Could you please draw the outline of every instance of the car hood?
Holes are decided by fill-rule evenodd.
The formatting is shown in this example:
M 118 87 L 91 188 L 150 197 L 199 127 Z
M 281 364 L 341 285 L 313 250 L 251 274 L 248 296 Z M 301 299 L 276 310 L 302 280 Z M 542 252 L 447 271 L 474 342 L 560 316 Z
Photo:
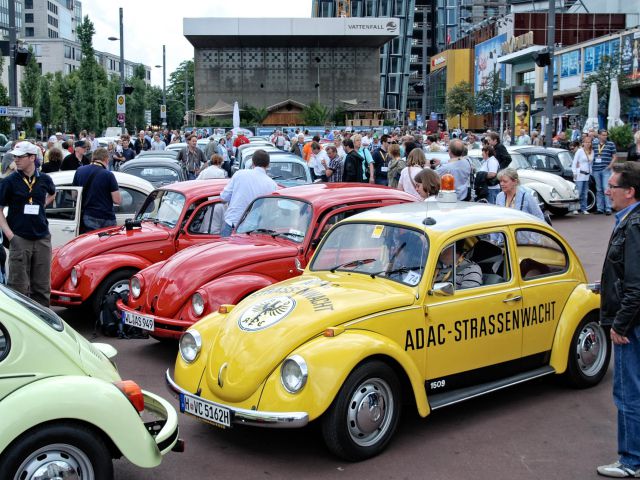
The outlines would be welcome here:
M 287 356 L 302 344 L 331 327 L 378 312 L 410 305 L 416 300 L 412 291 L 387 280 L 375 281 L 375 288 L 371 288 L 371 282 L 363 282 L 368 288 L 363 288 L 362 276 L 357 274 L 320 274 L 316 275 L 305 275 L 279 283 L 255 293 L 237 305 L 226 317 L 210 344 L 202 348 L 207 348 L 206 374 L 202 377 L 206 385 L 216 397 L 229 402 L 241 402 L 250 397 Z
M 109 251 L 145 242 L 162 241 L 168 239 L 171 231 L 161 224 L 156 225 L 150 222 L 143 222 L 141 227 L 128 230 L 124 227 L 110 227 L 76 237 L 60 248 L 56 250 L 52 263 L 52 275 L 60 273 L 65 277 L 74 265 L 88 257 L 94 257 Z
M 295 257 L 298 252 L 298 246 L 287 241 L 273 239 L 266 235 L 235 235 L 227 240 L 209 242 L 191 247 L 175 254 L 158 270 L 153 278 L 144 278 L 145 283 L 149 288 L 146 299 L 148 308 L 154 303 L 154 314 L 165 317 L 173 317 L 185 302 L 199 287 L 232 270 L 238 270 L 248 265 L 284 258 Z
M 570 198 L 574 197 L 574 184 L 557 175 L 546 172 L 538 171 L 531 169 L 518 169 L 518 175 L 523 184 L 534 182 L 543 183 L 556 190 L 563 198 Z

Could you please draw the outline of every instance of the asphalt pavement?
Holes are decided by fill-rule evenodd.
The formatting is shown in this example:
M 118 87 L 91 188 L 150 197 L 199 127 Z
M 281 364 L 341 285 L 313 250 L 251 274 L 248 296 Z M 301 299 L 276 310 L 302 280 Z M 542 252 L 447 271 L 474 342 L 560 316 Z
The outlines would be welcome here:
M 601 384 L 592 389 L 576 390 L 568 388 L 558 379 L 548 377 L 437 411 L 422 420 L 412 408 L 405 409 L 399 427 L 387 450 L 377 457 L 360 463 L 347 463 L 333 456 L 324 447 L 319 427 L 313 424 L 298 430 L 277 430 L 250 428 L 218 429 L 180 414 L 181 437 L 187 441 L 185 453 L 169 453 L 156 469 L 141 469 L 122 459 L 115 461 L 116 480 L 155 479 L 335 479 L 453 479 L 495 480 L 600 478 L 595 473 L 595 466 L 616 460 L 616 412 L 611 400 L 611 368 Z M 119 351 L 116 361 L 123 379 L 134 379 L 145 389 L 161 394 L 177 405 L 164 386 L 164 372 L 174 364 L 177 345 L 148 340 L 123 340 L 98 336 L 93 340 L 113 344 Z M 606 247 L 614 222 L 613 216 L 581 216 L 553 217 L 554 226 L 569 242 L 582 261 L 590 281 L 598 280 Z M 93 338 L 93 320 L 80 312 L 58 309 L 63 318 L 88 338 Z

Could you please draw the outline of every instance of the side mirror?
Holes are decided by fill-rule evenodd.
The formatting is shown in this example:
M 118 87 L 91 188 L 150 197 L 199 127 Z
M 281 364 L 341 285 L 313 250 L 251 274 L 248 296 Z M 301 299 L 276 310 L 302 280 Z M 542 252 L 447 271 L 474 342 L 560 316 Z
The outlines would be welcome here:
M 295 264 L 296 270 L 298 270 L 300 272 L 304 272 L 304 267 L 303 269 L 300 260 L 297 258 L 295 258 Z
M 451 296 L 454 292 L 454 288 L 452 282 L 439 282 L 434 284 L 433 288 L 429 292 L 430 295 L 443 296 Z

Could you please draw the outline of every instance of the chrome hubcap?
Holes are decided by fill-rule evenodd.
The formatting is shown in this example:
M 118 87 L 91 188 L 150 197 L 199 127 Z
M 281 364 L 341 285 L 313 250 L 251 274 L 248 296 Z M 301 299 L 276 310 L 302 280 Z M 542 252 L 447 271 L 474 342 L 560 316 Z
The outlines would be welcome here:
M 118 293 L 116 294 L 127 293 L 129 292 L 129 280 L 121 280 L 111 285 L 111 286 L 108 291 L 107 294 Z
M 391 389 L 385 380 L 377 378 L 366 380 L 356 389 L 350 401 L 347 414 L 348 430 L 353 441 L 360 446 L 369 446 L 375 444 L 387 432 L 392 419 L 395 406 Z
M 584 326 L 579 335 L 576 347 L 576 354 L 579 367 L 583 374 L 587 376 L 592 376 L 597 374 L 601 369 L 605 360 L 607 346 L 606 345 L 607 339 L 604 331 L 596 322 L 590 322 Z
M 93 480 L 95 477 L 92 465 L 86 454 L 72 445 L 62 444 L 53 444 L 41 448 L 29 455 L 17 470 L 14 480 Z

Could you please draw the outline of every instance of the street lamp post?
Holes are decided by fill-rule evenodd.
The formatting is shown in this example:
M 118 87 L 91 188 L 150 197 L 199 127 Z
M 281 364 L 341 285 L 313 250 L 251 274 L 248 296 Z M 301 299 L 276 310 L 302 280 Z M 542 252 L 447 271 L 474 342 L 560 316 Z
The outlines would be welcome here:
M 120 94 L 123 95 L 125 94 L 125 81 L 124 64 L 124 60 L 123 21 L 123 9 L 121 6 L 119 9 L 119 23 L 120 37 L 108 37 L 109 40 L 114 41 L 119 40 L 120 46 Z M 122 121 L 122 134 L 126 134 L 126 121 Z
M 162 120 L 162 126 L 166 128 L 167 122 L 166 120 L 167 116 L 166 91 L 166 47 L 167 46 L 163 45 L 163 61 L 162 65 L 155 65 L 156 68 L 162 68 L 163 76 L 163 104 L 165 109 L 164 116 Z
M 315 60 L 317 64 L 317 81 L 315 87 L 316 85 L 317 93 L 317 103 L 320 104 L 320 65 L 321 59 L 318 55 L 317 57 L 316 55 Z
M 185 82 L 184 91 L 185 113 L 185 126 L 189 125 L 188 124 L 189 117 L 188 110 L 189 112 L 188 93 L 188 63 L 185 69 Z

